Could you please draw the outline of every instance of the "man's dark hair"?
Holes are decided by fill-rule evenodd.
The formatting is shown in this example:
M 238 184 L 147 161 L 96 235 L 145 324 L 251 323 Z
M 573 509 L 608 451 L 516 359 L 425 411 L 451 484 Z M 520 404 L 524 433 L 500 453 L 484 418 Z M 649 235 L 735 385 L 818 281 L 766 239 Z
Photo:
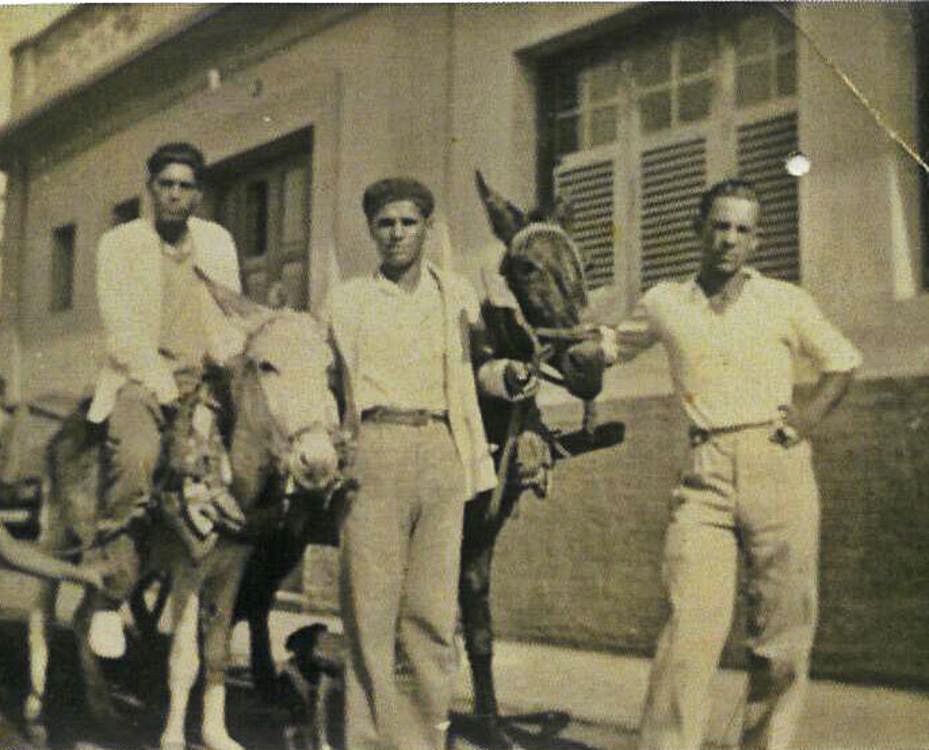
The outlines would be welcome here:
M 411 201 L 418 207 L 424 218 L 428 218 L 433 213 L 435 201 L 430 189 L 416 179 L 405 177 L 395 177 L 380 180 L 368 186 L 363 193 L 362 207 L 368 222 L 387 204 L 393 202 L 407 200 Z
M 187 165 L 193 170 L 196 181 L 200 183 L 206 166 L 203 154 L 198 148 L 187 142 L 174 142 L 160 145 L 147 160 L 147 168 L 150 179 L 154 179 L 168 164 L 177 163 Z
M 698 231 L 703 227 L 716 199 L 723 197 L 736 197 L 754 201 L 759 207 L 759 212 L 761 205 L 755 187 L 750 181 L 739 178 L 729 178 L 713 184 L 701 197 L 697 215 L 694 222 Z

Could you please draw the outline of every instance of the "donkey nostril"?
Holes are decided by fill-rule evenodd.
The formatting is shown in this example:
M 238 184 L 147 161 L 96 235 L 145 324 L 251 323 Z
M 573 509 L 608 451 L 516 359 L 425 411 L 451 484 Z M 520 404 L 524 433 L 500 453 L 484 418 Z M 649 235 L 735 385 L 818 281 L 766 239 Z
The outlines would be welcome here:
M 328 473 L 334 471 L 337 466 L 338 458 L 334 448 L 327 444 L 316 444 L 297 451 L 297 459 L 299 470 L 304 473 L 314 474 L 319 473 Z

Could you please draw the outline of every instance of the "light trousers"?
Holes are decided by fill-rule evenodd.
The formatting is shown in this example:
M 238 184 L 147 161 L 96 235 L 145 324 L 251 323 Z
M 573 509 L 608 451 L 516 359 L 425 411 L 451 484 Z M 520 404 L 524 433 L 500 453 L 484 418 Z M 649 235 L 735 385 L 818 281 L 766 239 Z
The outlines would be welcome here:
M 709 686 L 731 626 L 737 585 L 737 561 L 741 552 L 747 568 L 749 682 L 740 747 L 782 750 L 791 746 L 808 680 L 809 659 L 817 618 L 819 503 L 808 442 L 788 449 L 770 440 L 771 427 L 756 427 L 717 435 L 692 449 L 690 466 L 674 493 L 663 561 L 663 575 L 671 612 L 657 645 L 640 732 L 640 750 L 696 750 L 702 746 L 707 723 Z
M 438 750 L 443 747 L 457 660 L 454 641 L 457 613 L 457 588 L 465 493 L 464 472 L 447 425 L 439 421 L 419 426 L 363 422 L 359 436 L 356 464 L 359 491 L 351 500 L 342 530 L 340 572 L 342 617 L 349 648 L 345 677 L 347 750 Z M 395 674 L 395 653 L 397 637 L 411 669 L 409 683 L 399 687 Z

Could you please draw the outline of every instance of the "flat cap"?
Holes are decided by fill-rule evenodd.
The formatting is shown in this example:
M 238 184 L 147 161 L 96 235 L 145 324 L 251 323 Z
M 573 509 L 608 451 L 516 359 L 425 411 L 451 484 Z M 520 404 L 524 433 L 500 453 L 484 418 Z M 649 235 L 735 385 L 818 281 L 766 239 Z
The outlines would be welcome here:
M 369 222 L 387 203 L 406 200 L 413 202 L 420 210 L 424 218 L 432 214 L 435 202 L 432 192 L 422 183 L 412 178 L 404 177 L 394 177 L 380 180 L 368 186 L 363 193 L 362 206 L 365 214 Z

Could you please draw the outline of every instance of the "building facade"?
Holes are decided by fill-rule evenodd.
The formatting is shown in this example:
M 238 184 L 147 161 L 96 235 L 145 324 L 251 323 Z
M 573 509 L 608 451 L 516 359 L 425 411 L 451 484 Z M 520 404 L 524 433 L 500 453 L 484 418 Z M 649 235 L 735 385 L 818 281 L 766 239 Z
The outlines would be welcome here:
M 106 228 L 145 212 L 144 159 L 159 142 L 184 139 L 202 145 L 211 165 L 203 214 L 224 223 L 237 239 L 247 293 L 259 300 L 279 281 L 292 304 L 317 310 L 333 278 L 365 272 L 374 261 L 359 204 L 362 187 L 384 174 L 408 173 L 433 186 L 441 209 L 430 253 L 476 282 L 499 255 L 474 187 L 474 170 L 525 208 L 565 195 L 574 209 L 572 228 L 599 305 L 617 318 L 656 281 L 694 272 L 699 251 L 690 227 L 696 199 L 709 183 L 737 173 L 755 180 L 764 201 L 763 240 L 756 263 L 764 272 L 802 284 L 864 352 L 865 366 L 851 396 L 817 441 L 824 505 L 823 624 L 816 665 L 821 672 L 917 679 L 929 666 L 929 640 L 918 631 L 929 608 L 929 565 L 915 551 L 929 539 L 924 513 L 925 439 L 929 430 L 929 305 L 923 183 L 919 167 L 889 138 L 888 129 L 917 145 L 925 129 L 923 12 L 914 4 L 543 4 L 525 5 L 82 5 L 15 50 L 14 117 L 0 133 L 0 165 L 9 177 L 0 302 L 0 370 L 17 400 L 52 391 L 88 392 L 103 354 L 93 281 L 96 242 Z M 553 501 L 530 509 L 503 536 L 495 584 L 504 634 L 646 652 L 662 617 L 657 572 L 667 493 L 684 446 L 667 440 L 675 413 L 664 354 L 656 350 L 609 374 L 602 412 L 626 420 L 630 436 L 619 451 L 582 458 L 587 485 L 569 473 Z M 797 151 L 810 159 L 810 172 L 799 179 L 785 172 L 784 160 Z M 546 393 L 554 419 L 572 423 L 578 408 Z M 332 604 L 331 584 L 308 583 L 308 594 Z M 898 636 L 887 645 L 886 622 Z

